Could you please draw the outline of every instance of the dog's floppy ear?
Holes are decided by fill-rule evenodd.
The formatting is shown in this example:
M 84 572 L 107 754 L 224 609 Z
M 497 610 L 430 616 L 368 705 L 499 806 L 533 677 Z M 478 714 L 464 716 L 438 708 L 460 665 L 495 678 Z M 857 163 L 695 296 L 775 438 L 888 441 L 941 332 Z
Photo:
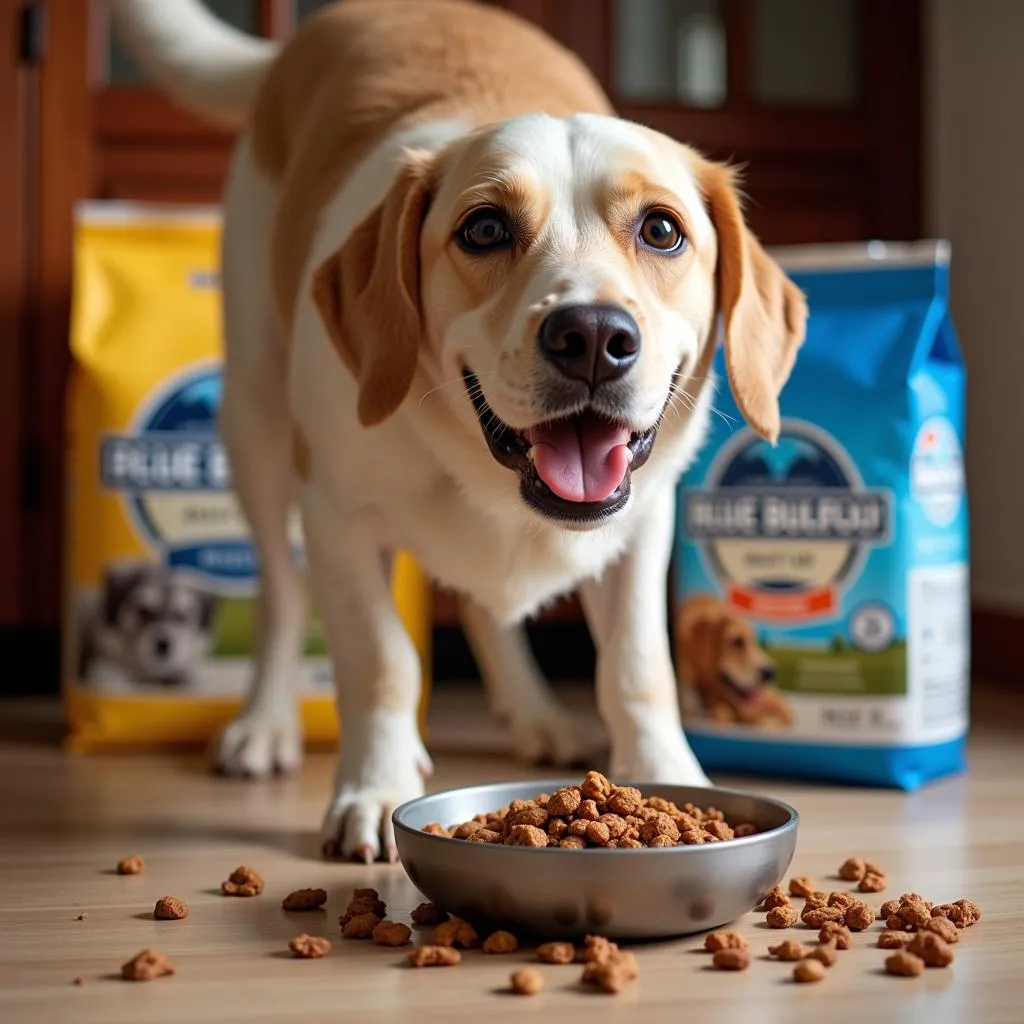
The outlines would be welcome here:
M 692 623 L 687 641 L 686 655 L 693 668 L 694 678 L 691 682 L 695 685 L 700 685 L 717 680 L 718 638 L 722 621 L 717 617 L 703 616 Z
M 215 614 L 217 610 L 218 603 L 217 596 L 208 590 L 198 588 L 196 592 L 199 606 L 199 622 L 200 628 L 207 632 L 211 631 L 213 627 Z
M 772 443 L 777 439 L 780 427 L 778 398 L 792 368 L 798 350 L 804 339 L 808 307 L 804 295 L 765 252 L 745 223 L 735 181 L 735 171 L 724 165 L 702 160 L 698 176 L 718 238 L 718 260 L 717 275 L 718 305 L 724 320 L 726 361 L 731 388 L 740 410 L 751 427 Z
M 433 165 L 429 154 L 406 152 L 394 183 L 382 203 L 356 228 L 344 245 L 318 268 L 313 277 L 312 295 L 333 345 L 359 384 L 358 418 L 363 427 L 379 424 L 396 411 L 409 390 L 416 368 L 423 327 L 420 293 L 419 236 L 428 207 Z
M 103 595 L 103 622 L 112 626 L 116 621 L 125 597 L 139 584 L 152 568 L 147 564 L 131 562 L 110 563 L 105 569 Z

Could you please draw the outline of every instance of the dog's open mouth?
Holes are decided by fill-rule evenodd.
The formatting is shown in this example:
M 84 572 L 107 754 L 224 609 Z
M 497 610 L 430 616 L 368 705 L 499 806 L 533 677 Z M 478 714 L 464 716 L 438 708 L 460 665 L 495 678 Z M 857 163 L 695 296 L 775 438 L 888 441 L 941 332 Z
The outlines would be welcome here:
M 722 671 L 718 674 L 720 681 L 726 689 L 738 702 L 738 707 L 756 707 L 761 701 L 764 684 L 759 682 L 750 688 L 744 688 L 737 684 L 727 672 Z
M 467 369 L 463 374 L 466 387 L 492 455 L 501 465 L 519 472 L 521 494 L 526 502 L 548 517 L 563 521 L 592 522 L 608 517 L 623 507 L 629 499 L 632 473 L 648 460 L 657 434 L 657 425 L 638 433 L 589 409 L 567 417 L 548 420 L 520 432 L 502 422 L 489 407 L 475 375 Z

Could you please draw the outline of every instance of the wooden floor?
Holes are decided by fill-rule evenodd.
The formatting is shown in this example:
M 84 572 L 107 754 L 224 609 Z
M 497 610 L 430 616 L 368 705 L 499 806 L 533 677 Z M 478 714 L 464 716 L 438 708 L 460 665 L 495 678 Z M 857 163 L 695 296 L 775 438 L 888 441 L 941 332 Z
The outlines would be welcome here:
M 337 938 L 337 917 L 354 886 L 376 886 L 400 919 L 420 900 L 399 867 L 326 864 L 317 859 L 314 829 L 327 796 L 332 764 L 325 754 L 311 759 L 300 777 L 261 785 L 211 779 L 198 759 L 169 756 L 70 758 L 59 752 L 39 710 L 0 706 L 0 1021 L 123 1024 L 218 1021 L 512 1020 L 540 1010 L 548 1021 L 649 1020 L 786 1024 L 883 1021 L 1019 1024 L 1024 1021 L 1024 702 L 981 694 L 969 775 L 908 795 L 776 783 L 752 784 L 795 805 L 803 816 L 794 870 L 825 881 L 845 856 L 862 853 L 889 869 L 891 896 L 910 888 L 937 902 L 967 896 L 983 906 L 984 921 L 963 935 L 953 967 L 910 980 L 884 976 L 873 934 L 861 935 L 820 985 L 795 986 L 788 967 L 762 958 L 769 941 L 810 932 L 767 932 L 759 915 L 749 915 L 739 923 L 757 956 L 743 975 L 710 971 L 699 937 L 637 949 L 642 977 L 616 998 L 581 992 L 576 967 L 544 967 L 548 988 L 536 999 L 516 998 L 502 991 L 512 970 L 530 959 L 527 952 L 499 958 L 470 952 L 457 969 L 400 970 L 401 952 Z M 524 770 L 499 756 L 440 755 L 434 787 L 523 776 Z M 121 963 L 146 946 L 158 947 L 178 966 L 177 976 L 142 985 L 117 980 Z M 243 862 L 264 873 L 268 889 L 257 899 L 231 899 L 216 894 L 221 879 Z M 286 954 L 287 939 L 303 929 L 336 939 L 333 952 L 323 960 L 297 962 Z M 296 887 L 324 887 L 331 893 L 326 913 L 286 915 L 279 898 Z M 181 922 L 154 922 L 151 906 L 163 894 L 187 900 L 192 916 Z M 122 878 L 111 871 L 117 860 L 135 852 L 146 858 L 145 874 Z

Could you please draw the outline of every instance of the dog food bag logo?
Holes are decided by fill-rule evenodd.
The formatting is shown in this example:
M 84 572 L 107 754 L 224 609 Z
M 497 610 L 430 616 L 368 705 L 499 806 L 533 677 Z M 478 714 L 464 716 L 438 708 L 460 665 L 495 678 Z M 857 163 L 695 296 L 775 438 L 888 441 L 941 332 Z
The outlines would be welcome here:
M 962 767 L 968 690 L 967 517 L 962 455 L 964 374 L 948 307 L 948 248 L 942 243 L 790 249 L 779 256 L 809 300 L 808 335 L 780 400 L 782 419 L 779 439 L 773 446 L 746 427 L 726 385 L 719 387 L 708 442 L 686 474 L 679 492 L 673 627 L 681 699 L 691 743 L 706 769 L 741 769 L 911 788 Z M 723 353 L 717 353 L 716 374 L 725 381 Z
M 684 494 L 686 537 L 700 545 L 724 589 L 727 604 L 760 620 L 803 621 L 837 615 L 842 588 L 858 574 L 869 548 L 889 541 L 892 503 L 889 491 L 865 488 L 851 459 L 831 437 L 809 424 L 791 420 L 784 422 L 778 443 L 774 447 L 746 429 L 722 449 L 709 470 L 704 487 Z
M 190 369 L 170 382 L 144 409 L 134 428 L 122 434 L 110 434 L 102 439 L 100 457 L 101 486 L 122 494 L 135 525 L 167 568 L 188 571 L 218 593 L 252 594 L 258 577 L 256 554 L 231 486 L 228 460 L 216 426 L 221 393 L 221 372 L 217 365 Z
M 951 422 L 944 417 L 938 416 L 929 419 L 922 425 L 915 439 L 910 468 L 910 487 L 912 496 L 928 519 L 937 526 L 946 527 L 955 521 L 964 499 L 965 486 L 962 451 L 959 439 Z

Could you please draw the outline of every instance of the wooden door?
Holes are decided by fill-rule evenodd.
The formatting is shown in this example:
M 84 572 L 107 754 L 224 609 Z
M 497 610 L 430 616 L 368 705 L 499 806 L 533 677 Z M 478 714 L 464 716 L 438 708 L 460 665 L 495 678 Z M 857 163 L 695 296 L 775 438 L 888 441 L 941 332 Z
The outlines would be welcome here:
M 22 625 L 24 608 L 23 449 L 22 421 L 24 413 L 25 357 L 32 344 L 29 319 L 32 251 L 32 185 L 34 174 L 35 145 L 32 132 L 38 78 L 27 51 L 30 23 L 20 0 L 0 0 L 0 44 L 3 48 L 0 69 L 0 163 L 0 311 L 0 471 L 0 550 L 5 551 L 4 582 L 0 587 L 0 630 L 11 631 Z

